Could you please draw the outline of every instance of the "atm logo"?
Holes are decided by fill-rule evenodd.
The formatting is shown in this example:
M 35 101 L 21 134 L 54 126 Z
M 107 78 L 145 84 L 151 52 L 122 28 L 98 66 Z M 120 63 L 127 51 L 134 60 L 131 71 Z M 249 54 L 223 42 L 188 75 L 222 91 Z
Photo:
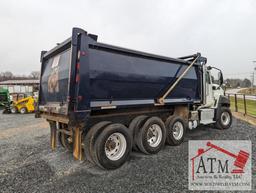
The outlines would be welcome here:
M 189 141 L 189 189 L 194 190 L 250 190 L 251 186 L 251 141 L 230 141 L 226 140 L 220 141 L 215 140 L 213 141 L 197 141 Z

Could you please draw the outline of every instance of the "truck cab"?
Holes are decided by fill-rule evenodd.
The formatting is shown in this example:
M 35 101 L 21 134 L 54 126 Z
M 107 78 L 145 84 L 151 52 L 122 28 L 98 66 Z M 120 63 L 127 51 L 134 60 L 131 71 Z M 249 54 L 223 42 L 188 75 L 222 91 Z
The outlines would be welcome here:
M 204 80 L 204 103 L 198 107 L 199 112 L 201 113 L 200 120 L 200 124 L 204 124 L 205 125 L 213 123 L 215 124 L 215 126 L 221 129 L 225 128 L 229 128 L 232 123 L 232 115 L 230 109 L 230 101 L 225 95 L 223 87 L 224 87 L 223 82 L 223 75 L 221 70 L 215 67 L 209 66 L 204 66 L 203 68 Z M 191 123 L 190 123 L 188 128 L 192 129 Z

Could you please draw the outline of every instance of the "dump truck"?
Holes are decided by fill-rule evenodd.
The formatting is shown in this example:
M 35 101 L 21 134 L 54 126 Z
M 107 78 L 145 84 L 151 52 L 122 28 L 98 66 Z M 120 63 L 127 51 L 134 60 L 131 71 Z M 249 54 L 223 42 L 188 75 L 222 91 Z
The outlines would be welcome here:
M 223 83 L 223 76 L 220 69 L 207 65 L 207 59 L 199 53 L 177 58 L 162 56 L 120 47 L 98 42 L 98 36 L 79 28 L 73 28 L 71 37 L 50 50 L 41 52 L 41 72 L 37 116 L 45 118 L 49 123 L 51 148 L 55 150 L 58 142 L 65 148 L 73 153 L 74 158 L 80 160 L 86 159 L 102 168 L 109 169 L 116 169 L 126 162 L 132 150 L 141 152 L 145 154 L 155 154 L 161 150 L 164 145 L 177 145 L 181 144 L 188 129 L 195 129 L 200 125 L 207 125 L 211 124 L 215 127 L 221 129 L 228 129 L 232 123 L 232 117 L 229 99 L 224 96 Z

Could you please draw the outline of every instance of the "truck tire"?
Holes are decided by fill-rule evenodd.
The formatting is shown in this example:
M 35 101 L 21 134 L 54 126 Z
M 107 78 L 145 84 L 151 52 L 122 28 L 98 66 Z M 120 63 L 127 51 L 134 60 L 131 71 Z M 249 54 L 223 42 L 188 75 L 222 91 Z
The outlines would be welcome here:
M 135 117 L 131 122 L 129 125 L 129 130 L 131 131 L 132 137 L 132 144 L 133 150 L 138 151 L 139 151 L 139 150 L 135 142 L 135 138 L 137 135 L 139 130 L 142 126 L 144 122 L 148 116 L 144 115 L 140 115 L 140 116 Z
M 62 147 L 63 147 L 69 151 L 72 151 L 73 149 L 73 145 L 72 136 L 66 134 L 62 132 L 58 132 L 58 139 Z
M 26 114 L 28 112 L 26 107 L 22 107 L 20 110 L 21 115 L 22 114 Z
M 166 137 L 166 130 L 165 126 L 163 122 L 160 118 L 156 117 L 150 117 L 152 118 L 148 118 L 143 125 L 139 130 L 138 134 L 135 138 L 136 143 L 140 150 L 141 151 L 146 154 L 154 154 L 159 152 L 165 143 Z
M 97 137 L 101 131 L 106 126 L 112 123 L 109 121 L 102 121 L 92 126 L 86 135 L 84 139 L 84 149 L 85 157 L 89 162 L 94 163 L 92 156 L 93 146 L 95 142 Z
M 227 107 L 221 107 L 220 113 L 216 116 L 218 116 L 215 124 L 216 128 L 221 129 L 227 129 L 231 126 L 232 122 L 232 115 L 230 109 Z
M 183 142 L 184 138 L 184 136 L 186 129 L 185 123 L 183 119 L 179 116 L 172 116 L 167 119 L 165 125 L 166 123 L 166 127 L 167 133 L 166 142 L 168 145 L 172 145 L 174 146 L 179 145 Z
M 125 163 L 130 154 L 132 147 L 132 139 L 131 132 L 129 132 L 128 128 L 121 124 L 117 123 L 113 124 L 111 124 L 105 127 L 102 131 L 98 136 L 94 145 L 93 152 L 92 151 L 93 155 L 92 154 L 93 159 L 98 166 L 104 169 L 114 169 L 118 168 Z

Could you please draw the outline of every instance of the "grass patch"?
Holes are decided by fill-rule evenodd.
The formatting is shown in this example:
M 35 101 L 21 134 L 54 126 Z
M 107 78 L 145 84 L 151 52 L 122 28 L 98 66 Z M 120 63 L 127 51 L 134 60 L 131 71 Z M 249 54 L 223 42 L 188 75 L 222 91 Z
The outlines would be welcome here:
M 256 116 L 256 100 L 252 100 L 246 99 L 246 102 L 247 114 L 252 116 Z M 243 98 L 238 98 L 237 96 L 237 102 L 238 112 L 246 113 L 243 111 L 245 111 L 244 108 L 245 110 L 244 106 L 244 102 Z M 234 96 L 230 96 L 231 108 L 232 111 L 235 111 L 235 98 Z

